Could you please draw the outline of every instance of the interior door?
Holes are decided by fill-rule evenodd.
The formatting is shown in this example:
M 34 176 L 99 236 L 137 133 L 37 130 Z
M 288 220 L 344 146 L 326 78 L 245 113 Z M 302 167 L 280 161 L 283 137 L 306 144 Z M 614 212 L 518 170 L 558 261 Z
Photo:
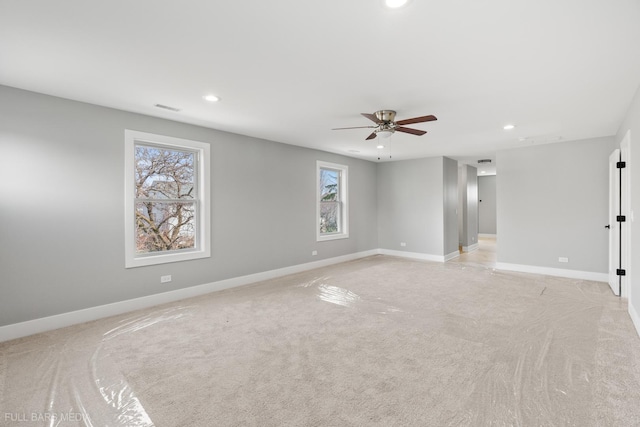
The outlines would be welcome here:
M 609 251 L 609 284 L 614 294 L 619 296 L 620 292 L 620 280 L 616 270 L 619 268 L 620 260 L 620 228 L 616 218 L 619 214 L 620 210 L 620 176 L 617 164 L 620 160 L 620 149 L 615 149 L 609 158 Z
M 620 170 L 620 183 L 621 189 L 620 209 L 621 215 L 626 216 L 626 221 L 621 223 L 620 246 L 621 253 L 620 256 L 622 268 L 625 270 L 625 276 L 620 276 L 621 290 L 621 297 L 630 299 L 631 264 L 630 231 L 630 223 L 633 219 L 630 207 L 631 194 L 630 193 L 630 165 L 629 161 L 630 145 L 630 131 L 627 132 L 620 145 L 620 152 L 621 160 L 626 166 Z

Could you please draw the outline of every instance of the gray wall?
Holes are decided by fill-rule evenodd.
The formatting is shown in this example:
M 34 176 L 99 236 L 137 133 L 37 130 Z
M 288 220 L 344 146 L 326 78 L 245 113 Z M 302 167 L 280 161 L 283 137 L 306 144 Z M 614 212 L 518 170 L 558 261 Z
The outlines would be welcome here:
M 0 272 L 0 326 L 61 313 L 313 261 L 377 248 L 377 200 L 375 163 L 327 153 L 62 99 L 0 86 Z M 212 186 L 212 257 L 208 259 L 129 269 L 124 269 L 124 128 L 207 142 L 211 144 Z M 349 165 L 350 239 L 319 242 L 315 241 L 316 159 Z M 168 274 L 174 276 L 171 283 L 159 284 L 159 276 Z M 318 250 L 318 256 L 311 257 L 311 250 Z
M 613 138 L 597 138 L 585 140 L 559 143 L 502 151 L 497 154 L 498 175 L 497 186 L 497 222 L 500 236 L 497 251 L 498 262 L 604 273 L 608 272 L 608 232 L 604 227 L 608 222 L 608 157 L 613 148 Z M 569 263 L 558 263 L 558 257 L 569 257 Z
M 496 234 L 497 230 L 496 211 L 497 207 L 496 200 L 496 175 L 490 176 L 478 176 L 478 196 L 479 200 L 478 207 L 478 232 L 481 234 Z
M 444 231 L 443 242 L 444 246 L 443 250 L 445 255 L 458 252 L 459 233 L 458 226 L 458 161 L 444 157 L 443 160 L 443 189 L 444 193 L 443 208 L 443 221 Z
M 443 219 L 443 179 L 444 173 L 442 157 L 402 161 L 379 163 L 377 175 L 378 199 L 378 240 L 379 248 L 444 256 Z M 400 246 L 401 241 L 407 243 L 405 247 Z
M 471 246 L 477 243 L 478 239 L 478 191 L 477 168 L 467 165 L 466 168 L 467 172 L 466 193 L 466 198 L 465 202 L 466 206 L 465 215 L 466 231 L 467 241 L 465 246 Z
M 463 184 L 466 180 L 466 169 L 464 164 L 458 164 L 458 210 L 457 214 L 458 220 L 458 228 L 459 246 L 462 246 L 465 238 L 464 233 L 464 193 L 466 193 L 466 186 Z
M 629 162 L 631 197 L 630 211 L 634 213 L 634 216 L 640 216 L 640 103 L 640 87 L 636 93 L 616 136 L 616 145 L 619 145 L 628 130 L 630 130 L 630 155 Z M 631 248 L 630 257 L 631 262 L 630 269 L 630 276 L 628 277 L 629 291 L 629 304 L 632 306 L 635 313 L 640 314 L 640 226 L 631 220 L 630 227 L 631 239 L 630 244 Z M 640 334 L 640 325 L 635 325 L 638 329 Z
M 460 218 L 459 222 L 460 236 L 459 241 L 462 246 L 467 248 L 477 243 L 478 229 L 478 187 L 477 168 L 467 165 L 462 165 L 459 171 L 459 202 Z

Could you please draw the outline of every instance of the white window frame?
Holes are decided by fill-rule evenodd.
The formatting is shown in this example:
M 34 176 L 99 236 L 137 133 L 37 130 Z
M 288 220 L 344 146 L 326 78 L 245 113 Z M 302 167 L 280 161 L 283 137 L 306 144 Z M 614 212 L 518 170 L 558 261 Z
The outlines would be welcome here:
M 130 268 L 205 258 L 211 257 L 210 178 L 210 145 L 202 142 L 136 131 L 126 129 L 125 134 L 125 241 L 125 268 Z M 150 253 L 140 254 L 136 252 L 136 237 L 135 216 L 136 194 L 135 169 L 135 147 L 137 143 L 191 151 L 195 152 L 198 158 L 196 184 L 197 195 L 196 202 L 196 248 L 164 253 Z
M 315 222 L 317 241 L 326 241 L 340 239 L 344 239 L 349 237 L 348 178 L 348 166 L 339 164 L 321 161 L 317 161 L 316 170 L 316 220 Z M 338 194 L 340 205 L 339 222 L 339 232 L 325 233 L 320 233 L 321 196 L 320 183 L 321 169 L 327 169 L 334 170 L 339 172 Z

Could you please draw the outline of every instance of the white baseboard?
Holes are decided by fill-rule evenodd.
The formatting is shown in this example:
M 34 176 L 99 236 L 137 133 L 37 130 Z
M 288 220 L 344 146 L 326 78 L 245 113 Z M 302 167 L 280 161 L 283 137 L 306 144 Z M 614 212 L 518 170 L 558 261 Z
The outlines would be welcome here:
M 348 261 L 379 254 L 379 249 L 370 250 L 273 270 L 219 281 L 123 301 L 60 314 L 18 323 L 0 327 L 0 342 L 6 341 L 39 333 L 137 310 L 222 290 L 241 286 L 261 281 Z
M 445 256 L 420 253 L 404 251 L 400 251 L 387 249 L 378 249 L 378 253 L 384 255 L 394 256 L 415 259 L 431 261 L 440 262 L 445 262 Z
M 589 272 L 576 270 L 562 269 L 547 267 L 542 267 L 498 262 L 496 265 L 496 269 L 545 275 L 570 278 L 584 280 L 598 281 L 608 283 L 608 273 Z
M 478 236 L 480 238 L 495 238 L 498 236 L 495 234 L 479 233 Z
M 628 303 L 628 311 L 636 330 L 640 338 L 640 317 L 638 313 L 635 309 L 632 304 Z
M 458 257 L 460 256 L 460 254 L 459 250 L 457 250 L 455 251 L 445 255 L 444 258 L 444 262 L 445 262 Z
M 469 246 L 463 246 L 463 251 L 466 252 L 471 252 L 476 250 L 479 248 L 479 244 L 477 243 L 474 244 Z

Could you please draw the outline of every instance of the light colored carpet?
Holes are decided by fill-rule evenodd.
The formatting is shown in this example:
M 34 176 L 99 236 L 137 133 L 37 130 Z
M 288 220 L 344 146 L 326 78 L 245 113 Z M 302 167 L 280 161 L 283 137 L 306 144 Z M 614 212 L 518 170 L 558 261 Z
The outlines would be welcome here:
M 376 256 L 264 282 L 248 287 L 200 297 L 0 344 L 0 425 L 185 426 L 640 426 L 640 341 L 626 312 L 626 301 L 613 297 L 606 284 L 498 271 L 470 262 L 434 263 L 383 256 Z

